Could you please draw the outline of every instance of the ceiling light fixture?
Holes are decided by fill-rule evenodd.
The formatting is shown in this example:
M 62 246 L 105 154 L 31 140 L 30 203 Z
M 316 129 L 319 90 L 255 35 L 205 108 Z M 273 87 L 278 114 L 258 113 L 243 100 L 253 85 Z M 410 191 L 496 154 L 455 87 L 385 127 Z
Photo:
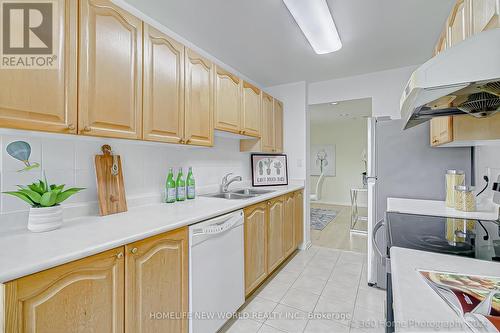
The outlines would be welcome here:
M 283 1 L 298 25 L 314 50 L 318 54 L 324 54 L 333 52 L 338 50 L 343 46 L 329 9 L 326 0 L 283 0 Z
M 337 105 L 339 103 L 337 102 L 332 102 L 329 104 L 333 105 Z

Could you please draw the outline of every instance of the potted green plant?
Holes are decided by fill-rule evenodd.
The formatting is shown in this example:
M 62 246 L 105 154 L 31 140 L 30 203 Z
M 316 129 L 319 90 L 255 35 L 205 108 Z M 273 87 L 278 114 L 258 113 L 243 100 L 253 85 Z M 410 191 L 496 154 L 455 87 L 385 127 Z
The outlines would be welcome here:
M 84 188 L 71 188 L 64 190 L 64 185 L 49 185 L 46 179 L 44 181 L 40 180 L 27 186 L 18 185 L 19 189 L 16 191 L 3 192 L 6 194 L 14 196 L 26 202 L 31 206 L 30 208 L 28 222 L 28 229 L 33 232 L 43 232 L 53 230 L 58 228 L 62 225 L 63 217 L 63 213 L 61 203 Z

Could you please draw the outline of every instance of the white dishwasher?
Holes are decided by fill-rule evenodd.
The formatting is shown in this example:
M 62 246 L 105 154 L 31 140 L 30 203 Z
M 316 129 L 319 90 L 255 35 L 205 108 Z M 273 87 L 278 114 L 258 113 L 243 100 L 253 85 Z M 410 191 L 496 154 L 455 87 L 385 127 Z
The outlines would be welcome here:
M 189 333 L 216 333 L 229 318 L 228 316 L 237 310 L 245 302 L 244 287 L 244 254 L 243 211 L 236 212 L 225 215 L 193 225 L 189 227 L 189 308 L 190 312 Z

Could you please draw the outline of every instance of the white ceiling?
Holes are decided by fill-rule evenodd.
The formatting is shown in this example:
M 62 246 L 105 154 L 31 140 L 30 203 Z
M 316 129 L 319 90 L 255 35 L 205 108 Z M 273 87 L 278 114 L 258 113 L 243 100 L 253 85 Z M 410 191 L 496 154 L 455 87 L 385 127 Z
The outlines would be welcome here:
M 360 99 L 336 102 L 338 103 L 334 105 L 329 103 L 309 105 L 310 121 L 311 125 L 322 125 L 345 120 L 366 118 L 372 115 L 372 103 L 371 98 L 366 98 L 364 99 Z
M 431 57 L 433 47 L 455 0 L 327 0 L 343 43 L 343 48 L 339 51 L 325 55 L 315 54 L 281 0 L 125 0 L 135 7 L 194 44 L 263 86 L 268 86 L 299 81 L 312 82 L 423 63 Z

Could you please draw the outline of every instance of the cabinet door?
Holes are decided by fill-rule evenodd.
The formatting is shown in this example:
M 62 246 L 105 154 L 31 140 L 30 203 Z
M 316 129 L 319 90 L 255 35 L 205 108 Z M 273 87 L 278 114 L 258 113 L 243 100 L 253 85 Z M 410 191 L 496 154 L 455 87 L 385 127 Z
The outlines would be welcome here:
M 303 196 L 303 191 L 301 190 L 295 193 L 294 203 L 295 215 L 294 213 L 295 225 L 295 247 L 297 247 L 301 245 L 303 241 L 303 232 L 304 228 L 303 215 L 303 207 L 304 203 Z
M 69 263 L 7 283 L 5 287 L 7 316 L 6 321 L 6 332 L 66 333 L 71 332 L 124 332 L 124 261 L 123 246 L 103 253 Z
M 447 143 L 453 141 L 453 117 L 449 116 L 445 116 L 447 117 L 442 117 L 432 118 L 430 122 L 430 136 L 431 146 L 436 146 Z
M 284 259 L 283 242 L 283 230 L 284 208 L 283 197 L 279 197 L 268 202 L 269 207 L 268 218 L 268 254 L 267 258 L 268 264 L 268 272 L 269 274 L 281 264 Z
M 471 23 L 470 16 L 470 0 L 459 0 L 453 10 L 449 20 L 448 35 L 448 43 L 450 47 L 452 47 L 457 44 L 463 41 L 470 36 Z
M 294 203 L 294 194 L 292 193 L 284 196 L 284 214 L 283 225 L 284 223 L 283 232 L 283 244 L 284 254 L 285 258 L 295 251 L 296 248 L 295 243 L 295 225 L 294 214 L 295 216 L 294 208 L 295 210 Z
M 249 207 L 244 210 L 245 219 L 244 231 L 245 267 L 245 295 L 247 296 L 257 288 L 267 277 L 267 227 L 266 223 L 267 215 L 266 211 L 267 206 L 266 203 L 262 203 Z
M 76 133 L 77 125 L 77 64 L 77 14 L 78 10 L 76 1 L 57 0 L 57 12 L 54 18 L 58 23 L 57 33 L 54 37 L 53 47 L 58 63 L 58 69 L 0 69 L 0 127 L 67 133 Z
M 144 24 L 144 93 L 143 124 L 144 132 L 143 136 L 145 140 L 175 143 L 182 143 L 184 131 L 184 46 L 149 25 Z
M 274 122 L 275 142 L 275 146 L 274 151 L 277 152 L 283 152 L 283 103 L 275 99 L 274 102 L 274 117 L 275 121 Z
M 80 5 L 80 39 L 79 124 L 78 130 L 79 134 L 121 138 L 138 139 L 142 137 L 142 21 L 116 6 L 107 0 L 81 0 Z
M 188 233 L 187 228 L 183 228 L 152 237 L 126 246 L 126 308 L 125 312 L 126 322 L 126 331 L 139 333 L 144 332 L 165 332 L 172 333 L 187 332 L 187 321 L 182 315 L 188 312 Z M 164 318 L 156 320 L 150 318 L 151 313 L 174 314 L 174 319 Z
M 260 137 L 261 135 L 262 112 L 261 103 L 261 91 L 254 86 L 246 82 L 243 82 L 242 103 L 242 134 L 251 136 Z
M 236 133 L 240 133 L 241 129 L 241 79 L 219 67 L 216 67 L 215 84 L 215 129 Z
M 500 22 L 499 18 L 500 12 L 500 4 L 498 0 L 472 0 L 472 7 L 473 29 L 473 33 L 478 33 L 482 31 L 496 28 L 500 27 Z
M 209 146 L 213 146 L 213 69 L 214 65 L 191 50 L 186 49 L 185 56 L 185 137 L 186 143 L 194 145 Z
M 275 147 L 275 140 L 274 123 L 275 119 L 273 109 L 273 97 L 263 92 L 262 97 L 262 125 L 261 148 L 263 152 L 273 152 Z

